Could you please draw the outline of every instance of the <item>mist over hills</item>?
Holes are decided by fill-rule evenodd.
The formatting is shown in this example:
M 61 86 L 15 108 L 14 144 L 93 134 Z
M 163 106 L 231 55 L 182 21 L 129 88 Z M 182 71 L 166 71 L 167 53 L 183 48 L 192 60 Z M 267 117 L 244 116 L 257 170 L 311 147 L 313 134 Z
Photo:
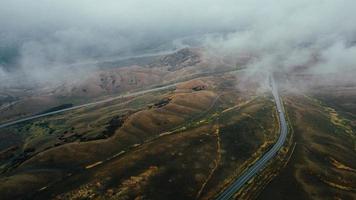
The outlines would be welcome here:
M 142 200 L 275 199 L 307 200 L 320 199 L 356 199 L 356 1 L 352 0 L 156 0 L 60 0 L 0 0 L 0 200 L 45 199 Z
M 234 59 L 244 56 L 253 57 L 248 64 L 256 70 L 290 70 L 302 66 L 313 66 L 312 73 L 318 73 L 347 71 L 355 74 L 355 65 L 354 58 L 356 54 L 355 42 L 356 26 L 354 22 L 356 2 L 350 1 L 328 1 L 320 0 L 284 1 L 270 0 L 262 3 L 256 0 L 250 1 L 243 0 L 235 1 L 230 0 L 222 1 L 166 1 L 158 0 L 143 2 L 138 0 L 118 2 L 111 0 L 99 4 L 95 1 L 66 1 L 55 2 L 44 0 L 30 3 L 26 0 L 5 0 L 0 2 L 0 54 L 0 80 L 2 86 L 36 85 L 60 84 L 83 74 L 93 72 L 98 68 L 89 64 L 79 64 L 102 59 L 106 57 L 123 57 L 163 51 L 169 51 L 191 46 L 204 48 L 213 54 Z

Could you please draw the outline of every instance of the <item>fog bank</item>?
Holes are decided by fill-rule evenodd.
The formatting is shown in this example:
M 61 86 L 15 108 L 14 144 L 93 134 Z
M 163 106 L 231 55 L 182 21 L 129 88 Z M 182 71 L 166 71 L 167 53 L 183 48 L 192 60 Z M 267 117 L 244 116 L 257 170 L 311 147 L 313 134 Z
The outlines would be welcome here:
M 300 0 L 296 1 L 268 0 L 262 2 L 255 0 L 197 0 L 193 1 L 183 0 L 153 0 L 149 1 L 129 0 L 108 0 L 104 1 L 92 0 L 60 1 L 40 0 L 36 1 L 24 0 L 1 0 L 0 8 L 0 85 L 5 86 L 57 83 L 76 78 L 80 74 L 91 72 L 96 66 L 80 64 L 109 57 L 122 57 L 176 49 L 188 45 L 182 38 L 194 38 L 195 43 L 218 55 L 236 57 L 246 56 L 252 58 L 248 64 L 255 71 L 265 70 L 272 71 L 280 70 L 293 71 L 306 66 L 311 73 L 331 73 L 345 71 L 355 74 L 356 58 L 356 25 L 354 21 L 356 17 L 356 2 L 348 0 L 331 1 L 327 0 Z

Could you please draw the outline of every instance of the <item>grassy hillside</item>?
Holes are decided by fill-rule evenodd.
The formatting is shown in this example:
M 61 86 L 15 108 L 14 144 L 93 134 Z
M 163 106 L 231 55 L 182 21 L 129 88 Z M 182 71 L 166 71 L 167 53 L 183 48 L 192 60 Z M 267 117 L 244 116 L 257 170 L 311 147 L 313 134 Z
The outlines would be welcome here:
M 356 199 L 356 142 L 355 127 L 351 125 L 353 119 L 348 115 L 341 115 L 337 111 L 318 99 L 307 96 L 295 95 L 285 96 L 285 103 L 294 131 L 294 141 L 296 145 L 290 160 L 286 167 L 280 173 L 266 188 L 259 197 L 260 199 Z M 334 98 L 329 98 L 327 102 L 333 102 L 333 105 L 340 103 L 345 106 L 344 102 L 333 101 Z M 323 94 L 324 101 L 328 97 Z
M 130 199 L 134 198 L 165 199 L 208 199 L 214 196 L 273 143 L 277 136 L 274 106 L 270 96 L 257 96 L 249 90 L 240 90 L 236 88 L 237 76 L 228 74 L 223 76 L 200 78 L 179 84 L 174 91 L 170 90 L 152 93 L 108 103 L 104 105 L 84 108 L 37 120 L 1 130 L 2 135 L 18 135 L 14 139 L 2 144 L 2 171 L 0 186 L 0 194 L 5 199 L 24 197 L 40 199 Z

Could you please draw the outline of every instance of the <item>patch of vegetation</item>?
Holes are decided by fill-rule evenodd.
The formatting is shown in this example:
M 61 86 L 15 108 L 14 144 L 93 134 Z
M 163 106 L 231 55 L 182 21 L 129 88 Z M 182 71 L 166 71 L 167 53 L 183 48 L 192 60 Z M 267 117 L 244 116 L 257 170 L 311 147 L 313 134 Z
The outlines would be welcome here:
M 68 104 L 64 104 L 48 109 L 38 114 L 43 114 L 52 112 L 65 109 L 72 107 L 73 107 L 73 104 L 69 103 Z

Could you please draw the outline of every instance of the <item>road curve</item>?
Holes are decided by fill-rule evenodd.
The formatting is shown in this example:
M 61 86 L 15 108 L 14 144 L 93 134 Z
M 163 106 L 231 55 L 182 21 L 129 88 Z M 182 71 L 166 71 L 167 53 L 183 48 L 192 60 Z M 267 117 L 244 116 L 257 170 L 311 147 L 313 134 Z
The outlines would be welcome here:
M 223 191 L 216 199 L 219 200 L 227 200 L 232 199 L 235 194 L 250 180 L 260 171 L 265 167 L 268 162 L 274 157 L 283 145 L 285 141 L 287 136 L 288 130 L 285 114 L 281 103 L 277 87 L 275 81 L 271 76 L 270 80 L 270 84 L 272 89 L 272 93 L 275 101 L 279 118 L 280 130 L 280 135 L 277 141 L 272 148 L 267 151 L 262 157 L 246 170 L 245 170 L 241 176 L 240 176 L 228 186 L 228 188 Z
M 0 124 L 0 129 L 23 122 L 29 121 L 35 119 L 60 113 L 85 107 L 92 106 L 99 104 L 110 102 L 118 99 L 123 98 L 130 97 L 147 93 L 152 92 L 158 91 L 175 87 L 177 83 L 167 85 L 150 89 L 145 90 L 126 94 L 98 101 L 80 105 L 75 106 L 51 112 L 47 112 L 47 113 L 30 116 L 25 118 L 13 121 L 8 122 L 3 124 Z

